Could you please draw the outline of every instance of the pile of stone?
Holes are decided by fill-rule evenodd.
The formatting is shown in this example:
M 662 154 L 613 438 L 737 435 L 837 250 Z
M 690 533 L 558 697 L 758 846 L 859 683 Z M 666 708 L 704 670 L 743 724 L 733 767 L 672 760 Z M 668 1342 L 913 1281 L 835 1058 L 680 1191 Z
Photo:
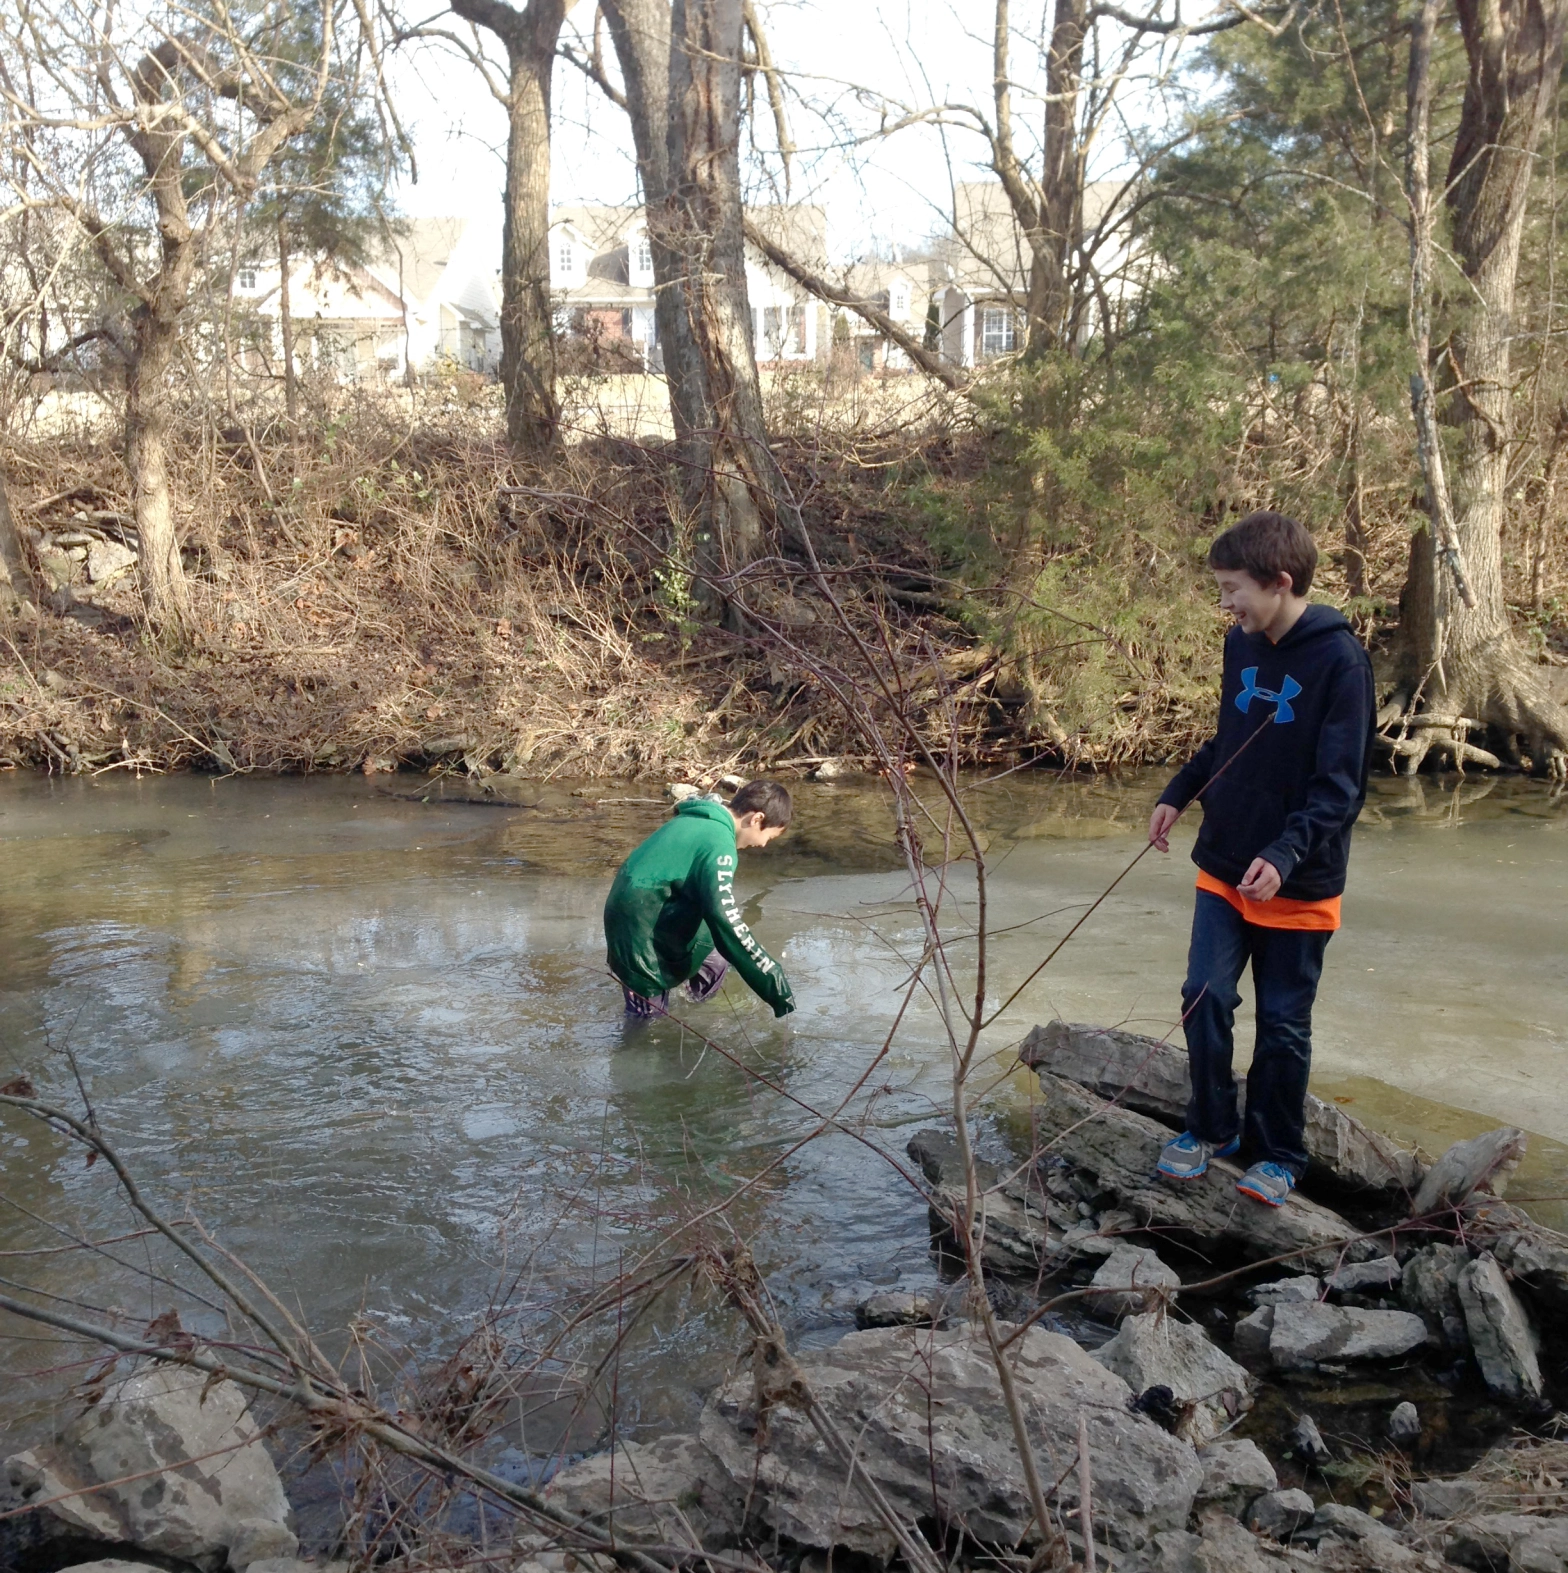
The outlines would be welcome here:
M 0 1467 L 0 1565 L 120 1573 L 183 1566 L 206 1573 L 321 1573 L 300 1560 L 289 1502 L 242 1392 L 235 1384 L 180 1367 L 151 1366 L 116 1382 L 42 1448 L 13 1454 Z

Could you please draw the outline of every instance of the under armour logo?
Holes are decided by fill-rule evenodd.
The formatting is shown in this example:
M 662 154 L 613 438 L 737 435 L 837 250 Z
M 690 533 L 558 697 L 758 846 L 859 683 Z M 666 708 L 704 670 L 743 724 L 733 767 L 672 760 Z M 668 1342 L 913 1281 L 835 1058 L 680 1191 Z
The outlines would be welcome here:
M 1290 701 L 1302 693 L 1302 686 L 1288 674 L 1283 678 L 1282 687 L 1278 692 L 1258 686 L 1256 680 L 1258 668 L 1255 666 L 1241 671 L 1242 689 L 1235 701 L 1237 708 L 1246 714 L 1254 698 L 1276 703 L 1276 709 L 1273 719 L 1276 723 L 1283 724 L 1293 721 L 1294 715 Z

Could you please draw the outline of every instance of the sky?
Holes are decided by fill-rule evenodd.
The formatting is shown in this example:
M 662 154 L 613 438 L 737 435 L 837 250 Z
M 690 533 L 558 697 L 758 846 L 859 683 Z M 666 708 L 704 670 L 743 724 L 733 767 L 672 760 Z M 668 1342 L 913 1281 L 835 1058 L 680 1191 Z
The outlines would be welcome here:
M 822 203 L 827 208 L 830 252 L 839 261 L 891 245 L 917 245 L 941 225 L 953 180 L 990 178 L 983 141 L 973 132 L 920 125 L 884 137 L 875 135 L 883 103 L 923 107 L 938 103 L 966 103 L 990 112 L 992 6 L 970 0 L 765 0 L 759 7 L 775 60 L 791 80 L 791 128 L 798 147 L 789 198 Z M 464 215 L 499 230 L 506 117 L 470 64 L 430 49 L 402 60 L 395 86 L 401 112 L 414 134 L 420 179 L 402 186 L 399 202 L 409 216 Z M 636 201 L 636 181 L 626 117 L 575 67 L 559 61 L 555 69 L 552 198 L 557 203 Z M 1019 150 L 1028 153 L 1041 114 L 1028 89 L 1039 86 L 1040 45 L 1050 12 L 1015 5 L 1012 73 L 1019 84 L 1017 106 Z M 781 170 L 765 105 L 757 126 L 765 156 L 752 162 L 752 190 L 758 200 L 782 200 Z M 567 28 L 592 26 L 593 0 L 576 0 Z M 1101 159 L 1116 160 L 1116 150 L 1107 144 Z

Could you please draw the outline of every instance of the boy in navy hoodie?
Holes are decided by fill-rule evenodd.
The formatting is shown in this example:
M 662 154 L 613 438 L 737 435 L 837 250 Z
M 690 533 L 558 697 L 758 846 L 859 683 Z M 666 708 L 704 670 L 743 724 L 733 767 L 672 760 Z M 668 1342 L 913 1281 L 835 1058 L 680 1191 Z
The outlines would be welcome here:
M 1179 812 L 1201 796 L 1204 817 L 1192 856 L 1200 871 L 1182 1008 L 1192 1082 L 1184 1133 L 1166 1146 L 1156 1167 L 1171 1180 L 1197 1179 L 1214 1159 L 1245 1149 L 1251 1165 L 1237 1183 L 1239 1193 L 1269 1205 L 1282 1206 L 1305 1170 L 1304 1107 L 1310 1066 L 1311 1014 L 1328 940 L 1339 924 L 1352 826 L 1364 803 L 1375 708 L 1371 662 L 1343 616 L 1327 606 L 1306 602 L 1319 553 L 1305 527 L 1280 513 L 1255 512 L 1215 539 L 1208 556 L 1225 610 L 1236 620 L 1225 641 L 1219 722 L 1215 734 L 1168 785 L 1151 817 L 1148 839 L 1162 852 Z M 1255 988 L 1256 1038 L 1242 1119 L 1232 1065 L 1236 985 L 1250 960 Z

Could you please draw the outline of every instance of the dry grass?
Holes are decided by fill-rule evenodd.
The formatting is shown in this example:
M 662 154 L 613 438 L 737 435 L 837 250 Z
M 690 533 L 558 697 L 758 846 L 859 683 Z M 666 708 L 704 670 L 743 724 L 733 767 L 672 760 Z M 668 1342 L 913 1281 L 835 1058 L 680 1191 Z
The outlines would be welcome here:
M 395 401 L 364 399 L 322 407 L 310 439 L 220 429 L 194 408 L 184 428 L 176 475 L 197 624 L 179 645 L 147 634 L 133 574 L 104 592 L 79 583 L 36 618 L 12 623 L 0 648 L 0 761 L 62 770 L 163 769 L 192 765 L 244 770 L 389 769 L 401 762 L 550 774 L 680 777 L 730 768 L 797 767 L 855 751 L 836 704 L 774 642 L 736 637 L 697 617 L 686 573 L 677 473 L 663 448 L 607 437 L 575 443 L 549 474 L 521 474 L 499 444 L 490 410 L 447 407 L 437 429 Z M 887 480 L 915 451 L 858 422 L 833 451 L 818 437 L 787 452 L 821 553 L 860 625 L 885 644 L 889 666 L 926 693 L 934 737 L 953 735 L 969 760 L 1013 757 L 1020 745 L 992 691 L 995 664 L 939 605 L 928 548 L 888 503 Z M 129 510 L 127 482 L 114 448 L 91 434 L 11 441 L 5 461 L 19 527 L 51 533 Z M 842 635 L 798 563 L 783 556 L 758 569 L 746 592 L 825 656 Z

